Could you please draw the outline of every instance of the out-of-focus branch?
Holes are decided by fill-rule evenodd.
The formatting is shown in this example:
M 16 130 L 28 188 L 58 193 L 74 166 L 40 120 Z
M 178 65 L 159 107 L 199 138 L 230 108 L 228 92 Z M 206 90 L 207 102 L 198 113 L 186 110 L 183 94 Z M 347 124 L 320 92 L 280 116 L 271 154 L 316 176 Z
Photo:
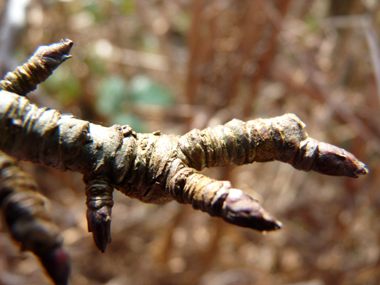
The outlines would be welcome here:
M 46 80 L 59 65 L 71 57 L 69 53 L 73 45 L 72 40 L 61 40 L 61 42 L 48 46 L 43 46 L 39 47 L 32 57 L 24 65 L 17 67 L 14 72 L 9 72 L 5 75 L 4 79 L 0 81 L 0 89 L 9 91 L 23 96 L 32 91 L 41 83 Z
M 275 27 L 269 40 L 269 44 L 267 50 L 262 54 L 260 58 L 257 62 L 258 66 L 258 69 L 252 77 L 251 80 L 250 93 L 251 93 L 247 102 L 244 107 L 244 116 L 247 117 L 251 114 L 252 109 L 252 105 L 258 91 L 260 83 L 268 74 L 269 69 L 272 65 L 273 60 L 276 54 L 278 43 L 278 36 L 281 30 Z M 281 1 L 278 13 L 282 16 L 279 21 L 282 21 L 287 12 L 292 0 L 287 0 L 285 1 Z M 264 12 L 265 10 L 265 6 L 268 5 L 268 1 L 258 1 L 263 7 Z
M 303 82 L 299 82 L 292 76 L 295 72 L 291 67 L 278 65 L 276 68 L 271 71 L 271 76 L 276 80 L 282 83 L 291 89 L 299 90 L 299 91 L 303 92 L 319 102 L 326 103 L 328 102 L 327 96 L 318 88 L 317 89 L 315 85 L 311 85 L 309 81 Z M 338 105 L 334 105 L 333 112 L 339 119 L 348 124 L 354 128 L 357 135 L 363 138 L 366 141 L 374 143 L 369 144 L 378 152 L 380 152 L 380 139 L 369 127 L 347 108 Z
M 0 151 L 0 208 L 1 212 L 13 238 L 22 244 L 22 249 L 31 251 L 38 257 L 55 284 L 67 284 L 70 271 L 70 262 L 68 253 L 63 249 L 63 238 L 59 233 L 58 228 L 51 220 L 44 206 L 44 201 L 41 195 L 36 192 L 36 185 L 32 178 L 21 170 L 15 160 L 4 153 Z M 69 52 L 74 42 L 68 40 L 49 46 L 41 46 L 29 60 L 27 63 L 19 67 L 13 72 L 9 72 L 4 79 L 0 81 L 0 89 L 12 91 L 24 95 L 35 89 L 37 85 L 42 82 L 63 62 L 70 57 Z
M 22 250 L 33 252 L 39 259 L 55 283 L 56 284 L 67 284 L 69 273 L 70 275 L 70 262 L 69 255 L 63 247 L 63 239 L 59 232 L 58 228 L 50 219 L 50 217 L 44 205 L 44 198 L 36 191 L 37 187 L 34 181 L 29 175 L 22 171 L 15 160 L 2 152 L 0 152 L 0 209 L 4 217 L 4 220 L 14 240 L 21 243 Z
M 199 57 L 199 42 L 201 31 L 200 27 L 202 19 L 201 14 L 203 6 L 203 1 L 195 0 L 192 4 L 192 8 L 193 16 L 191 28 L 189 38 L 190 51 L 190 56 L 188 64 L 188 71 L 186 85 L 186 93 L 187 99 L 190 104 L 194 104 L 197 93 L 199 77 L 197 70 L 197 65 Z
M 377 87 L 379 102 L 380 104 L 380 45 L 378 35 L 374 25 L 374 20 L 372 16 L 368 14 L 364 15 L 357 15 L 343 16 L 330 18 L 324 21 L 323 27 L 346 28 L 352 27 L 355 28 L 359 28 L 363 30 L 366 38 L 371 56 L 373 66 L 374 70 Z
M 0 31 L 0 78 L 7 71 L 14 68 L 17 64 L 12 61 L 12 53 L 16 36 L 17 38 L 18 33 L 25 24 L 26 14 L 26 10 L 31 0 L 8 0 L 6 6 L 5 11 L 1 20 Z
M 376 142 L 371 145 L 378 151 L 380 151 L 380 143 L 379 135 L 373 132 L 370 127 L 353 112 L 347 106 L 339 105 L 333 102 L 328 94 L 332 94 L 331 90 L 329 90 L 327 81 L 324 77 L 322 73 L 317 70 L 311 63 L 304 53 L 303 54 L 294 43 L 288 41 L 287 45 L 289 49 L 295 57 L 302 69 L 307 75 L 307 80 L 301 83 L 296 82 L 291 76 L 294 72 L 291 67 L 279 65 L 271 70 L 271 74 L 275 79 L 284 83 L 288 86 L 293 88 L 302 89 L 307 94 L 317 100 L 324 103 L 329 106 L 331 110 L 335 115 L 346 123 L 352 125 L 355 129 L 357 134 L 367 141 L 371 141 Z M 281 17 L 271 4 L 268 2 L 265 7 L 268 15 L 277 29 L 281 29 Z
M 377 87 L 379 102 L 380 104 L 380 44 L 378 34 L 375 28 L 374 27 L 374 20 L 370 18 L 368 17 L 370 16 L 362 16 L 361 20 L 362 22 L 362 27 L 365 33 L 366 38 L 369 48 L 372 60 L 375 76 Z

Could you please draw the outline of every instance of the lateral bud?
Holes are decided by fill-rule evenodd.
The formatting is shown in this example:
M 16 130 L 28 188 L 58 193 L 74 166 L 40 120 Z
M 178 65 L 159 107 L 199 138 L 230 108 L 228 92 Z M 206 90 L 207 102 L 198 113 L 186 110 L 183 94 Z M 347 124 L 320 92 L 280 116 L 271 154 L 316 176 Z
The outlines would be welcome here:
M 226 198 L 225 199 L 222 207 L 221 216 L 226 222 L 243 227 L 251 228 L 262 232 L 265 231 L 271 231 L 280 229 L 282 227 L 282 223 L 275 218 L 259 204 L 257 200 L 253 198 L 241 190 L 232 188 L 230 189 Z
M 114 204 L 113 199 L 113 187 L 109 183 L 107 179 L 103 177 L 99 177 L 91 179 L 87 183 L 85 180 L 86 186 L 86 194 L 87 198 L 86 203 L 87 207 L 87 211 L 86 215 L 88 224 L 88 231 L 93 233 L 94 242 L 100 251 L 105 252 L 107 244 L 111 242 L 111 218 L 112 208 Z

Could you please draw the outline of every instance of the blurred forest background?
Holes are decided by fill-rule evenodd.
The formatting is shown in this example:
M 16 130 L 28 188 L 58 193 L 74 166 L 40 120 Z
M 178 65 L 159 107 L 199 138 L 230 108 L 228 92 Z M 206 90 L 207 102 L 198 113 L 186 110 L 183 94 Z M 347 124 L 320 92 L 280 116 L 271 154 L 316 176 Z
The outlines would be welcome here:
M 129 124 L 138 132 L 161 131 L 165 133 L 183 134 L 192 129 L 218 125 L 235 118 L 247 120 L 259 117 L 272 117 L 291 112 L 297 114 L 307 125 L 307 132 L 316 139 L 334 144 L 353 153 L 369 167 L 370 174 L 359 179 L 328 177 L 313 173 L 298 172 L 290 166 L 277 162 L 206 170 L 206 174 L 218 179 L 230 180 L 235 188 L 240 188 L 261 201 L 264 207 L 284 223 L 283 229 L 264 235 L 252 230 L 239 228 L 175 202 L 162 206 L 144 204 L 115 192 L 112 227 L 112 241 L 104 255 L 97 250 L 87 229 L 84 188 L 81 175 L 24 163 L 23 168 L 34 175 L 42 193 L 50 199 L 47 205 L 61 230 L 72 259 L 71 284 L 103 284 L 112 285 L 135 284 L 291 284 L 296 285 L 353 284 L 380 284 L 380 191 L 380 154 L 380 2 L 375 0 L 193 0 L 149 0 L 143 1 L 99 0 L 1 0 L 0 5 L 0 76 L 26 61 L 38 46 L 69 38 L 73 40 L 72 58 L 57 69 L 52 76 L 28 97 L 40 106 L 47 106 L 102 125 Z M 21 253 L 1 225 L 0 232 L 0 284 L 49 284 L 37 260 L 30 253 Z

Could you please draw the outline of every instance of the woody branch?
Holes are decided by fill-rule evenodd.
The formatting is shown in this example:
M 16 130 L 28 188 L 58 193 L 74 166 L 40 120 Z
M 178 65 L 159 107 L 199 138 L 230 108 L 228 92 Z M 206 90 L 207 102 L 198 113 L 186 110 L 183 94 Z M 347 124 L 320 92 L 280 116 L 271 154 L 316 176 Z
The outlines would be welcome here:
M 3 135 L 0 140 L 0 149 L 19 159 L 54 167 L 62 171 L 69 170 L 83 173 L 86 182 L 102 177 L 112 187 L 116 188 L 128 196 L 145 202 L 160 203 L 176 200 L 181 203 L 189 203 L 213 216 L 220 216 L 225 220 L 235 224 L 260 230 L 273 230 L 282 226 L 278 221 L 258 205 L 257 201 L 241 191 L 232 190 L 229 184 L 221 183 L 199 174 L 196 169 L 232 163 L 239 164 L 277 160 L 288 162 L 298 169 L 307 171 L 314 170 L 327 174 L 354 177 L 367 173 L 366 167 L 351 154 L 339 148 L 309 138 L 304 130 L 304 124 L 294 115 L 286 115 L 271 119 L 250 121 L 246 123 L 234 119 L 225 125 L 203 131 L 195 130 L 181 137 L 172 135 L 163 135 L 158 132 L 150 134 L 137 134 L 128 126 L 115 125 L 108 128 L 77 119 L 69 115 L 62 115 L 58 111 L 34 106 L 27 99 L 3 90 L 0 97 L 0 131 Z M 106 187 L 105 193 L 95 193 L 100 198 L 95 199 L 93 224 L 88 226 L 90 230 L 95 230 L 94 235 L 103 236 L 96 245 L 104 252 L 106 243 L 110 241 L 108 226 L 112 204 L 108 202 L 112 197 Z M 105 194 L 108 198 L 102 199 Z

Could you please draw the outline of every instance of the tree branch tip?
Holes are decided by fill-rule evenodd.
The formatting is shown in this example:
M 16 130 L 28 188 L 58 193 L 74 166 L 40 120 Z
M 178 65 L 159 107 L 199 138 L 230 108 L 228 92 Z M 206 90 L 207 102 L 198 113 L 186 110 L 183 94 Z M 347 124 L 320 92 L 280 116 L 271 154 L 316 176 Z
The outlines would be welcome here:
M 368 168 L 367 168 L 365 164 L 362 163 L 362 166 L 359 168 L 358 169 L 354 174 L 355 176 L 352 177 L 355 178 L 359 178 L 359 176 L 362 176 L 368 174 L 370 172 Z
M 60 246 L 51 251 L 47 255 L 38 256 L 41 262 L 51 278 L 54 282 L 54 284 L 59 285 L 64 285 L 68 284 L 68 280 L 71 270 L 71 266 L 70 257 L 66 250 Z
M 57 43 L 54 43 L 50 45 L 40 46 L 36 51 L 33 56 L 38 57 L 42 59 L 51 59 L 59 62 L 59 64 L 63 62 L 72 57 L 69 53 L 74 43 L 72 40 L 68 39 L 61 39 L 61 41 Z
M 320 142 L 316 141 L 313 139 L 309 138 L 309 142 L 313 140 L 317 143 L 317 147 L 318 159 L 316 159 L 312 168 L 313 170 L 322 174 L 334 176 L 344 176 L 353 178 L 357 178 L 362 175 L 366 175 L 369 171 L 365 164 L 358 159 L 351 153 L 343 149 L 328 143 Z
M 103 207 L 97 210 L 88 209 L 86 214 L 87 218 L 88 227 L 88 231 L 92 233 L 95 245 L 100 251 L 104 253 L 106 249 L 108 243 L 111 243 L 112 239 L 111 238 L 111 215 L 109 207 Z
M 222 209 L 222 218 L 227 222 L 232 224 L 257 230 L 261 232 L 266 231 L 271 231 L 280 229 L 283 224 L 261 206 L 256 199 L 253 198 L 241 190 L 231 188 L 223 204 Z

